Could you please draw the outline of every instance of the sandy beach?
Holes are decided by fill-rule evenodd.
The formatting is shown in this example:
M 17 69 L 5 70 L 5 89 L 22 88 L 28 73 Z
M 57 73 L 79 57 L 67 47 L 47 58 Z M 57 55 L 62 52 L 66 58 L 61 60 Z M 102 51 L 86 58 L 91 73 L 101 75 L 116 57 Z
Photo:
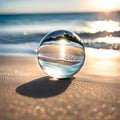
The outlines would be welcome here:
M 109 58 L 103 57 L 105 58 L 97 58 L 87 55 L 85 63 L 83 67 L 73 78 L 66 80 L 55 80 L 47 76 L 40 68 L 36 58 L 28 57 L 15 57 L 1 56 L 0 59 L 0 120 L 22 120 L 20 119 L 29 120 L 118 120 L 120 117 L 120 95 L 119 97 L 120 89 L 120 57 Z

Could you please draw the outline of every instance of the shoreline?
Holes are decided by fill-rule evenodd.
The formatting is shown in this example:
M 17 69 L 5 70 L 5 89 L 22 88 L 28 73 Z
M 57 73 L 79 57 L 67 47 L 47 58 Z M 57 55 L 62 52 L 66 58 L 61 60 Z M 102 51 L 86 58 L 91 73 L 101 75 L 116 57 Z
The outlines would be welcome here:
M 109 77 L 109 76 L 112 77 L 120 77 L 120 62 L 119 64 L 120 58 L 120 53 L 119 51 L 111 50 L 99 49 L 101 50 L 92 48 L 86 48 L 85 51 L 85 59 L 83 67 L 81 68 L 80 73 L 84 71 L 86 73 L 92 74 L 100 76 Z M 22 60 L 22 63 L 21 64 L 25 62 L 26 61 L 27 64 L 27 61 L 31 61 L 31 60 L 35 62 L 36 63 L 38 64 L 36 66 L 38 70 L 37 71 L 41 70 L 40 66 L 39 68 L 38 58 L 37 54 L 35 53 L 36 55 L 30 55 L 26 56 L 27 53 L 26 52 L 23 56 L 23 54 L 19 55 L 20 54 L 16 55 L 18 54 L 12 55 L 0 55 L 0 65 L 1 67 L 2 65 L 4 70 L 4 66 L 8 67 L 9 64 L 11 68 L 11 62 L 13 61 L 13 63 Z M 6 59 L 11 59 L 8 63 Z M 1 62 L 2 60 L 3 62 L 2 64 Z M 6 63 L 8 64 L 6 65 Z M 25 58 L 25 61 L 24 60 Z

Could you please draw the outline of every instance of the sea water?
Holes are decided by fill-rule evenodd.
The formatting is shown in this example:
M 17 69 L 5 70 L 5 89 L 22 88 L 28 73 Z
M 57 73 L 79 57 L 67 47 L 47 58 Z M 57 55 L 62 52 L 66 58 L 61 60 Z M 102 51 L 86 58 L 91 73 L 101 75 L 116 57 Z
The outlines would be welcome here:
M 19 56 L 36 56 L 36 52 L 40 41 L 44 35 L 51 31 L 53 31 L 59 29 L 64 29 L 76 32 L 82 40 L 83 41 L 86 48 L 91 48 L 100 50 L 101 49 L 113 50 L 120 51 L 120 12 L 112 12 L 110 13 L 70 13 L 40 14 L 15 14 L 3 15 L 5 14 L 0 15 L 0 55 Z

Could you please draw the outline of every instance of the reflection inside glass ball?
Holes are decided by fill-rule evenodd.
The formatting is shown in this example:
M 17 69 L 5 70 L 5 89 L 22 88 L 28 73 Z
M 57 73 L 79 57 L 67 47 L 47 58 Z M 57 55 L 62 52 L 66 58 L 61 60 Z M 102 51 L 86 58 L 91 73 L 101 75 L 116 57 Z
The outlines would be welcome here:
M 69 78 L 71 77 L 79 71 L 83 64 L 85 59 L 85 52 L 83 44 L 78 35 L 72 32 L 65 30 L 56 30 L 58 31 L 54 31 L 50 33 L 49 33 L 41 40 L 40 45 L 37 52 L 38 57 L 38 61 L 42 69 L 50 76 L 56 78 L 61 78 L 59 79 L 65 78 Z

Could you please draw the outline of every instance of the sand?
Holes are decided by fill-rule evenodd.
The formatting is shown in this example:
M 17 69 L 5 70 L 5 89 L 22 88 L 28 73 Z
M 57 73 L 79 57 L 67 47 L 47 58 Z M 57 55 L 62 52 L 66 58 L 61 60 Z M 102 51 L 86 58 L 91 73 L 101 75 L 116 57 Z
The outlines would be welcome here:
M 86 60 L 84 65 L 80 72 L 76 74 L 73 78 L 66 80 L 55 80 L 47 76 L 40 68 L 36 58 L 24 57 L 5 57 L 1 56 L 0 59 L 0 120 L 23 120 L 21 119 L 28 120 L 116 120 L 120 119 L 120 61 L 120 57 L 114 58 L 105 58 L 103 59 L 86 56 Z

